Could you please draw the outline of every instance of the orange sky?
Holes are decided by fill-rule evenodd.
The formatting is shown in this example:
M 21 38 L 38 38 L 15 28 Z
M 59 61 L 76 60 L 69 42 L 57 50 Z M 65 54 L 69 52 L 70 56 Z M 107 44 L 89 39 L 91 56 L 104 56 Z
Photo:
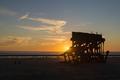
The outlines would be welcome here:
M 119 37 L 120 31 L 120 0 L 103 0 L 105 1 L 97 0 L 47 0 L 29 0 L 29 2 L 26 0 L 10 0 L 10 2 L 6 0 L 0 0 L 0 51 L 11 51 L 9 50 L 16 51 L 64 51 L 68 48 L 66 47 L 71 45 L 71 44 L 70 40 L 72 31 L 77 32 L 81 32 L 94 33 L 98 32 L 99 34 L 103 34 L 106 40 L 105 43 L 105 50 L 116 51 L 120 51 L 120 35 Z

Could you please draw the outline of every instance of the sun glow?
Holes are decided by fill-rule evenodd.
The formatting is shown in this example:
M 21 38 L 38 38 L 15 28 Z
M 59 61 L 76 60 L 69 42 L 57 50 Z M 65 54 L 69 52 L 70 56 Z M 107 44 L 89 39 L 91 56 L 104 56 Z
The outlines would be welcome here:
M 66 45 L 64 47 L 64 51 L 65 51 L 69 50 L 70 46 Z

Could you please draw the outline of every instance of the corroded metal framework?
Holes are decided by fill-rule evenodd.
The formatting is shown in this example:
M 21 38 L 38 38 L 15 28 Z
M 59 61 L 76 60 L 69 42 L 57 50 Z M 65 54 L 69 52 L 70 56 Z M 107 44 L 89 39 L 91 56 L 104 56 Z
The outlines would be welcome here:
M 95 63 L 102 62 L 106 62 L 106 57 L 108 56 L 104 54 L 104 46 L 105 38 L 103 38 L 101 34 L 86 33 L 80 32 L 72 32 L 72 36 L 71 41 L 72 41 L 72 45 L 69 50 L 64 53 L 64 57 L 66 62 L 73 62 L 88 63 Z

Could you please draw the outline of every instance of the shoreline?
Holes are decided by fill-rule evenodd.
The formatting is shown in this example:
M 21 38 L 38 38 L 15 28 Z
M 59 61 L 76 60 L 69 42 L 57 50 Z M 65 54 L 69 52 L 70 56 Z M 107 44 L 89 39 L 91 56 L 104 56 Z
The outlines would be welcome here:
M 105 63 L 89 64 L 72 64 L 60 62 L 56 62 L 49 60 L 27 60 L 29 61 L 24 60 L 20 62 L 19 63 L 19 59 L 17 63 L 16 63 L 13 61 L 5 61 L 1 62 L 0 60 L 0 79 L 3 80 L 35 80 L 119 80 L 120 78 L 119 73 L 120 75 L 120 64 L 113 64 L 109 63 L 103 64 Z

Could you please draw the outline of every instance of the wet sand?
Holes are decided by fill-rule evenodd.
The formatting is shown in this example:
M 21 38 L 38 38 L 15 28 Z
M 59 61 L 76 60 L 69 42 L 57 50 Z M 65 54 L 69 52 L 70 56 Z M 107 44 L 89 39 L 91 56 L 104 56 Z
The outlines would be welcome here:
M 26 61 L 25 59 L 19 60 L 4 60 L 0 60 L 0 80 L 120 80 L 120 63 L 113 63 L 109 61 L 111 60 L 109 57 L 108 61 L 109 59 L 108 63 L 104 64 L 105 63 L 91 64 L 76 64 L 64 63 L 59 61 L 53 60 L 36 60 L 38 59 L 31 60 L 27 59 Z M 120 58 L 119 59 L 120 61 Z M 117 60 L 118 62 L 118 59 Z

